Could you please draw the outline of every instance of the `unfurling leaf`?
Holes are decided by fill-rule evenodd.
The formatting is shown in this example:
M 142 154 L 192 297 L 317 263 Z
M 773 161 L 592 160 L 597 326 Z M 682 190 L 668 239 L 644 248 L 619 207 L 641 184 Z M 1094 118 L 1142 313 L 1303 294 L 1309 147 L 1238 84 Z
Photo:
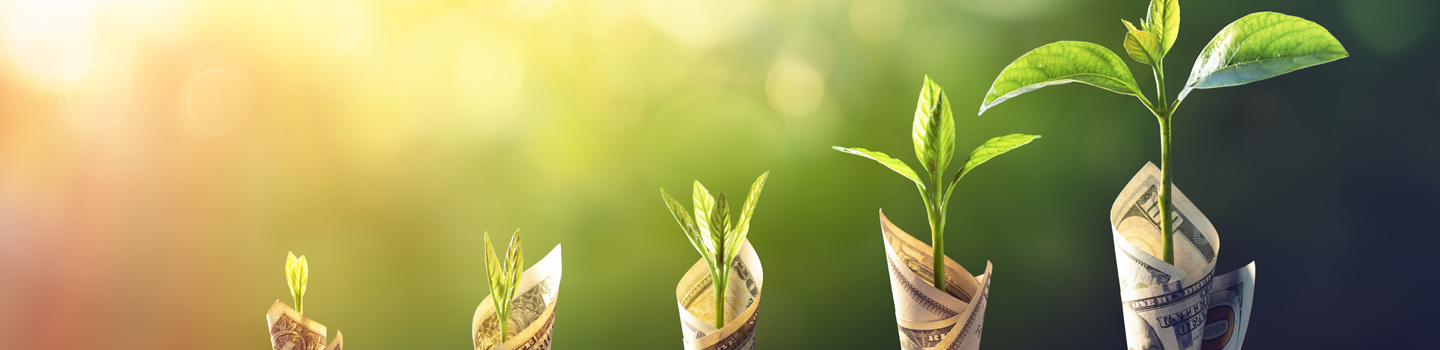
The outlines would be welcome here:
M 716 203 L 711 215 L 712 225 L 711 223 L 712 241 L 726 244 L 720 248 L 728 248 L 728 238 L 730 235 L 729 210 L 727 200 L 723 190 L 716 199 Z M 726 262 L 728 267 L 729 259 L 721 259 Z M 716 254 L 724 253 L 717 251 Z
M 1313 22 L 1301 18 L 1273 12 L 1261 12 L 1245 16 L 1225 27 L 1207 45 L 1197 59 L 1185 87 L 1176 100 L 1183 100 L 1193 89 L 1235 86 L 1266 79 L 1300 69 L 1348 57 L 1348 52 L 1325 28 Z
M 1177 0 L 1152 0 L 1149 6 L 1147 17 L 1143 24 L 1146 30 L 1157 37 L 1159 41 L 1159 54 L 1156 58 L 1160 58 L 1166 55 L 1178 36 L 1180 21 L 1180 9 Z
M 1140 96 L 1140 92 L 1133 76 L 1126 65 L 1116 54 L 1102 46 L 1093 43 L 1072 41 L 1062 41 L 1042 46 L 1023 55 L 1004 69 L 993 83 L 980 108 L 980 114 L 1004 101 L 1024 93 L 1052 85 L 1080 82 L 1121 94 Z
M 937 178 L 948 166 L 953 156 L 954 150 L 954 136 L 955 132 L 954 121 L 949 102 L 943 88 L 926 76 L 922 87 L 914 116 L 912 131 L 912 139 L 917 157 L 924 169 L 928 171 L 932 178 Z
M 1142 64 L 1153 65 L 1159 64 L 1162 53 L 1161 54 L 1160 42 L 1158 38 L 1150 32 L 1144 31 L 1132 30 L 1127 33 L 1124 39 L 1124 47 L 1128 55 L 1133 59 Z
M 915 172 L 907 165 L 904 162 L 889 156 L 882 152 L 870 151 L 863 148 L 848 148 L 836 146 L 831 146 L 835 150 L 868 158 L 876 161 L 911 180 L 917 184 L 922 189 L 926 187 Z
M 524 261 L 521 240 L 519 236 L 520 230 L 517 229 L 513 235 L 505 252 L 505 260 L 501 261 L 497 258 L 494 247 L 486 231 L 484 238 L 486 256 L 487 274 L 492 303 L 500 326 L 500 338 L 503 342 L 508 335 L 507 327 L 513 299 L 523 272 Z
M 287 281 L 297 311 L 303 314 L 303 297 L 306 291 L 308 280 L 308 264 L 304 255 L 301 256 L 297 259 L 292 252 L 287 252 L 286 273 Z
M 943 201 L 947 203 L 956 183 L 973 169 L 993 158 L 1029 143 L 1041 137 L 1040 135 L 1011 134 L 1009 135 L 994 137 L 987 141 L 970 153 L 962 167 L 957 173 L 946 192 Z

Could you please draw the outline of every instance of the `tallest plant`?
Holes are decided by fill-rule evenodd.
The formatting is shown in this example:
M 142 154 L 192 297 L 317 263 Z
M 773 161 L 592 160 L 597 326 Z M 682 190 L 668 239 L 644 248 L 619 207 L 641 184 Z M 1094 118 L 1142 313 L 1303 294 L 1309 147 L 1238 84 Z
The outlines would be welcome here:
M 1155 78 L 1156 99 L 1153 103 L 1142 92 L 1124 61 L 1105 47 L 1090 42 L 1062 41 L 1042 46 L 1020 57 L 1002 71 L 985 97 L 980 109 L 980 114 L 1000 103 L 1021 94 L 1051 85 L 1080 82 L 1121 94 L 1135 96 L 1158 120 L 1161 141 L 1161 185 L 1158 196 L 1162 234 L 1162 260 L 1174 265 L 1172 206 L 1171 127 L 1174 113 L 1190 92 L 1196 89 L 1216 88 L 1246 84 L 1346 57 L 1349 53 L 1327 30 L 1315 23 L 1301 18 L 1273 12 L 1253 13 L 1233 22 L 1220 31 L 1203 50 L 1197 59 L 1183 88 L 1173 102 L 1167 100 L 1164 61 L 1178 35 L 1180 20 L 1179 0 L 1151 0 L 1145 20 L 1138 27 L 1127 21 L 1121 20 L 1127 31 L 1122 42 L 1126 53 L 1137 62 L 1149 66 Z

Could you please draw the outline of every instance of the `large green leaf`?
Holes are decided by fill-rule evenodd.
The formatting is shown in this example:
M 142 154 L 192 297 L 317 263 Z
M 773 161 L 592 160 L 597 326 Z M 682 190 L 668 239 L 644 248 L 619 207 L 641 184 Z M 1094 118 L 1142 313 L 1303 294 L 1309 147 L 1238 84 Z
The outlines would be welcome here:
M 959 170 L 946 191 L 942 203 L 947 203 L 951 193 L 960 179 L 969 172 L 980 165 L 1000 155 L 1027 144 L 1041 137 L 1040 135 L 1014 134 L 1001 136 L 990 139 L 975 149 L 967 158 L 961 169 Z
M 1180 9 L 1178 4 L 1178 0 L 1152 0 L 1149 6 L 1147 17 L 1144 23 L 1145 30 L 1155 35 L 1159 40 L 1160 56 L 1163 57 L 1169 50 L 1178 36 L 1180 21 Z
M 1160 40 L 1153 34 L 1149 32 L 1141 30 L 1131 30 L 1126 35 L 1124 41 L 1124 47 L 1128 55 L 1140 63 L 1150 65 L 1155 65 L 1159 63 L 1162 56 Z
M 889 156 L 882 152 L 870 151 L 863 148 L 848 148 L 836 146 L 832 146 L 833 149 L 843 152 L 860 156 L 874 160 L 915 182 L 922 189 L 926 187 L 915 172 L 903 162 L 899 160 Z
M 954 120 L 948 99 L 943 89 L 926 75 L 924 81 L 914 116 L 912 139 L 917 157 L 920 161 L 924 169 L 928 171 L 933 181 L 938 181 L 939 175 L 944 172 L 953 157 L 954 149 Z
M 1240 85 L 1266 79 L 1300 69 L 1348 57 L 1348 52 L 1325 28 L 1313 22 L 1301 18 L 1273 12 L 1261 12 L 1245 16 L 1222 29 L 1204 49 L 1196 61 L 1186 85 L 1177 99 L 1183 99 L 1192 90 L 1198 88 L 1214 88 Z
M 751 187 L 742 210 L 732 234 L 727 237 L 726 246 L 726 261 L 732 261 L 738 253 L 748 234 L 749 224 L 768 175 L 768 171 L 758 177 Z
M 1015 96 L 1047 86 L 1076 82 L 1080 82 L 1122 94 L 1140 96 L 1140 92 L 1133 76 L 1124 62 L 1114 52 L 1094 43 L 1071 41 L 1063 41 L 1045 45 L 1026 53 L 1004 69 L 993 83 L 983 102 L 979 113 Z

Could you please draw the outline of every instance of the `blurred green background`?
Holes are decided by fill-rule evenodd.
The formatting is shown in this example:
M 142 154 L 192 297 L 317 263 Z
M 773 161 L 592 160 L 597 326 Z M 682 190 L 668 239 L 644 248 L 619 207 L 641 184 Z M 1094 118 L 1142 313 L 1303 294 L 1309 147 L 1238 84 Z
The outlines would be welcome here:
M 521 227 L 530 263 L 563 242 L 565 271 L 554 339 L 556 349 L 673 349 L 682 345 L 673 288 L 698 258 L 660 200 L 659 187 L 684 194 L 695 179 L 712 189 L 741 194 L 759 173 L 772 171 L 749 233 L 766 271 L 758 344 L 763 349 L 898 348 L 876 210 L 929 241 L 922 204 L 911 183 L 872 162 L 828 149 L 833 145 L 865 147 L 914 163 L 909 131 L 917 94 L 926 73 L 947 89 L 957 117 L 957 149 L 963 154 L 990 137 L 1012 133 L 1042 134 L 1045 138 L 988 163 L 963 179 L 949 209 L 946 254 L 975 272 L 995 263 L 983 343 L 986 348 L 1122 348 L 1124 336 L 1107 214 L 1121 187 L 1147 161 L 1159 161 L 1157 124 L 1135 99 L 1072 83 L 1029 93 L 975 117 L 982 96 L 1002 67 L 1034 47 L 1060 40 L 1093 41 L 1121 53 L 1122 19 L 1141 20 L 1146 0 L 854 0 L 154 1 L 7 2 L 3 8 L 5 57 L 0 68 L 0 349 L 266 348 L 263 312 L 276 298 L 290 302 L 282 270 L 286 251 L 308 256 L 311 270 L 305 311 L 358 349 L 468 349 L 472 313 L 486 294 L 481 233 L 503 237 Z M 1440 72 L 1434 65 L 1438 5 L 1431 1 L 1223 1 L 1182 2 L 1182 28 L 1166 67 L 1183 77 L 1202 47 L 1222 26 L 1251 12 L 1276 11 L 1312 20 L 1331 30 L 1353 57 L 1254 84 L 1193 93 L 1175 118 L 1175 182 L 1210 219 L 1222 237 L 1220 272 L 1257 261 L 1256 307 L 1245 343 L 1253 348 L 1414 348 L 1429 345 L 1439 307 L 1428 301 L 1440 174 L 1440 125 L 1431 106 L 1440 95 Z M 1142 65 L 1130 64 L 1142 86 L 1154 84 Z

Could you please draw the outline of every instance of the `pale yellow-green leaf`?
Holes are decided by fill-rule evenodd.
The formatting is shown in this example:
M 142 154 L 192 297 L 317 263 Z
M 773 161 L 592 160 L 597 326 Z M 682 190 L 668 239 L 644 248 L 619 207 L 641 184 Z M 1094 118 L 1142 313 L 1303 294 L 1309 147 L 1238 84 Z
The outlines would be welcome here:
M 948 99 L 943 88 L 932 80 L 926 75 L 924 80 L 917 104 L 912 129 L 912 140 L 917 158 L 924 169 L 928 171 L 933 181 L 937 181 L 940 174 L 944 172 L 953 156 L 954 150 L 954 135 L 955 131 L 954 120 Z
M 848 148 L 836 146 L 832 146 L 833 149 L 843 152 L 860 156 L 874 160 L 911 180 L 923 189 L 926 187 L 915 172 L 907 165 L 903 162 L 899 160 L 889 156 L 882 152 L 870 151 L 863 148 Z
M 758 177 L 752 185 L 746 198 L 746 200 L 737 223 L 731 235 L 727 236 L 726 249 L 726 261 L 732 261 L 737 256 L 740 247 L 745 240 L 748 234 L 749 224 L 761 193 L 769 173 L 768 171 Z
M 1147 17 L 1144 22 L 1145 30 L 1155 35 L 1158 40 L 1158 51 L 1157 60 L 1167 54 L 1178 36 L 1180 21 L 1180 9 L 1177 0 L 1152 0 L 1147 11 Z
M 1127 33 L 1124 39 L 1124 47 L 1128 55 L 1138 62 L 1144 64 L 1151 65 L 1155 65 L 1159 63 L 1161 55 L 1160 48 L 1161 43 L 1157 37 L 1149 32 L 1145 31 L 1132 30 Z

